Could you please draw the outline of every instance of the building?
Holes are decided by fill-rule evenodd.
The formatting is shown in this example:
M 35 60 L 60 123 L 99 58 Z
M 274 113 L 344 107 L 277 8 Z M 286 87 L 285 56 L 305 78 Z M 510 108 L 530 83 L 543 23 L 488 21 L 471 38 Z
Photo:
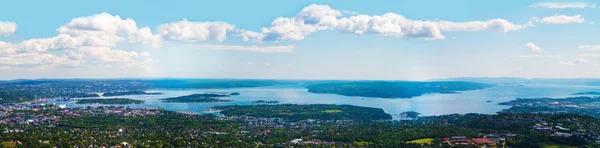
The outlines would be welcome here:
M 451 140 L 453 143 L 453 144 L 458 145 L 469 145 L 470 143 L 469 139 L 466 138 L 466 136 L 453 136 L 452 135 Z
M 303 141 L 302 140 L 302 139 L 294 139 L 289 142 L 292 144 L 298 144 Z
M 492 141 L 486 138 L 473 138 L 471 139 L 476 145 L 483 146 L 495 146 L 495 143 Z

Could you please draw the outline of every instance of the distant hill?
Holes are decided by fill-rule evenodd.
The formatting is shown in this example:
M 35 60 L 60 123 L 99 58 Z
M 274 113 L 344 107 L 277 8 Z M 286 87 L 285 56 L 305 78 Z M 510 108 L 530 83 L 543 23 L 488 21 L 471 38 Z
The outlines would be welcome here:
M 502 77 L 493 78 L 489 77 L 462 77 L 460 78 L 437 79 L 433 79 L 432 81 L 458 81 L 473 82 L 493 84 L 551 84 L 574 85 L 581 85 L 600 86 L 600 79 L 592 78 L 538 78 L 528 79 L 524 78 Z

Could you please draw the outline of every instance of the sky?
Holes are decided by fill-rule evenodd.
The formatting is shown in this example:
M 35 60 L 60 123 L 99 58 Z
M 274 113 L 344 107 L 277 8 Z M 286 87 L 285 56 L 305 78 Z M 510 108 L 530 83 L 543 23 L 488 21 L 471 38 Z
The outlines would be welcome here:
M 408 1 L 397 0 L 377 1 L 346 0 L 292 1 L 271 0 L 249 1 L 202 1 L 182 0 L 174 1 L 130 0 L 126 1 L 114 0 L 92 1 L 68 0 L 46 1 L 19 0 L 2 2 L 4 7 L 0 10 L 0 79 L 73 78 L 238 78 L 265 79 L 358 79 L 381 80 L 422 80 L 459 77 L 583 78 L 600 78 L 600 25 L 600 15 L 599 1 L 562 1 L 540 0 L 498 1 L 455 0 L 451 1 L 430 0 Z

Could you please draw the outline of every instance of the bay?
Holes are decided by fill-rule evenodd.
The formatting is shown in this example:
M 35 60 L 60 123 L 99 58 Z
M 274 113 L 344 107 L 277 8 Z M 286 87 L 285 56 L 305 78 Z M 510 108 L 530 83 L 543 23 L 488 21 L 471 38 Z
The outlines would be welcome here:
M 534 84 L 532 85 L 499 85 L 481 90 L 465 91 L 453 94 L 426 94 L 419 97 L 390 99 L 382 98 L 354 97 L 344 96 L 332 94 L 319 94 L 309 93 L 306 89 L 299 86 L 279 86 L 248 88 L 216 89 L 196 89 L 174 90 L 151 90 L 146 92 L 159 92 L 164 93 L 159 95 L 139 95 L 108 97 L 96 97 L 99 98 L 126 98 L 144 100 L 145 104 L 140 104 L 122 105 L 134 108 L 140 108 L 151 107 L 162 108 L 166 110 L 199 113 L 210 113 L 219 114 L 208 110 L 215 105 L 249 105 L 254 101 L 260 100 L 273 101 L 278 101 L 282 104 L 343 104 L 370 107 L 381 108 L 387 113 L 395 115 L 408 111 L 417 111 L 423 116 L 451 114 L 479 113 L 484 114 L 493 114 L 510 107 L 496 104 L 512 100 L 519 98 L 540 98 L 544 97 L 555 98 L 560 98 L 571 97 L 573 93 L 589 91 L 589 90 L 600 89 L 600 87 L 577 85 L 560 85 Z M 164 102 L 160 99 L 200 93 L 210 93 L 212 92 L 239 92 L 241 95 L 225 98 L 235 101 L 227 102 L 189 103 L 184 103 Z M 68 108 L 77 107 L 85 107 L 90 106 L 94 107 L 105 106 L 101 104 L 76 104 L 75 101 L 56 101 L 53 103 L 62 104 L 66 104 Z

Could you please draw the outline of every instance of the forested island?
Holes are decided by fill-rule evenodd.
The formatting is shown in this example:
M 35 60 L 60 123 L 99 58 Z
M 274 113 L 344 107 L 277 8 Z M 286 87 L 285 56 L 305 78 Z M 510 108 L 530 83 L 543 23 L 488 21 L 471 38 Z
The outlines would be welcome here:
M 341 82 L 317 84 L 307 86 L 308 92 L 323 94 L 335 94 L 347 96 L 373 97 L 382 98 L 409 98 L 431 93 L 457 93 L 457 91 L 464 91 L 482 89 L 493 86 L 486 84 L 470 82 L 426 82 L 404 81 L 359 81 L 357 82 Z
M 103 96 L 108 97 L 117 96 L 134 95 L 159 95 L 164 93 L 156 92 L 152 93 L 148 93 L 144 91 L 124 91 L 122 92 L 107 92 L 102 95 Z
M 275 85 L 288 84 L 293 84 L 296 82 L 281 80 L 263 80 L 241 79 L 164 79 L 160 80 L 142 80 L 141 82 L 149 84 L 152 88 L 171 89 L 197 89 L 220 88 L 237 88 L 256 87 L 271 86 Z
M 401 117 L 406 118 L 410 118 L 414 119 L 415 118 L 419 118 L 417 117 L 421 114 L 420 113 L 412 111 L 406 111 L 408 112 L 404 112 L 400 114 Z
M 142 100 L 138 100 L 123 98 L 112 98 L 110 99 L 82 99 L 77 101 L 76 103 L 79 104 L 96 104 L 94 103 L 103 104 L 141 104 L 145 102 Z
M 195 94 L 184 96 L 174 97 L 170 98 L 160 99 L 166 102 L 211 102 L 230 102 L 234 100 L 221 99 L 224 97 L 230 97 L 230 95 L 218 94 L 206 93 L 204 94 Z
M 258 104 L 276 104 L 280 102 L 278 101 L 270 101 L 260 100 L 256 100 L 258 101 L 254 101 L 251 103 Z
M 392 116 L 386 113 L 381 109 L 377 108 L 363 107 L 348 105 L 313 104 L 309 105 L 287 104 L 281 104 L 279 105 L 241 105 L 219 106 L 215 106 L 214 109 L 223 110 L 221 113 L 227 116 L 239 116 L 243 115 L 264 118 L 282 118 L 290 120 L 320 119 L 327 120 L 341 120 L 345 119 L 358 120 L 383 120 L 392 119 Z
M 600 92 L 595 91 L 591 91 L 589 92 L 583 92 L 575 93 L 572 95 L 600 95 Z

